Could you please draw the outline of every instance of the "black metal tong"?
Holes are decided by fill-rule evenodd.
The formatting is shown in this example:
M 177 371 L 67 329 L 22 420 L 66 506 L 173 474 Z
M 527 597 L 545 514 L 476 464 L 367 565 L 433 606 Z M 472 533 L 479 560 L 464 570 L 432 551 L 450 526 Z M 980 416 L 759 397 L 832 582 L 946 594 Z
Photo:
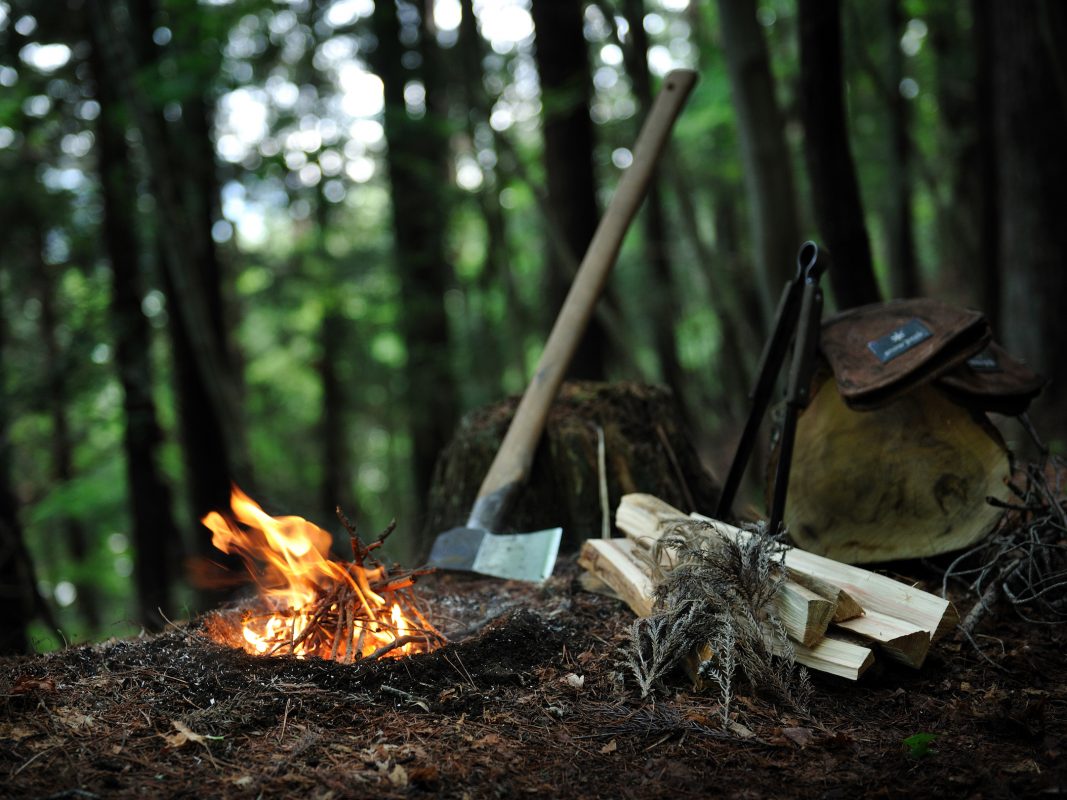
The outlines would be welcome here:
M 808 404 L 824 301 L 818 281 L 829 266 L 829 253 L 811 240 L 801 245 L 797 258 L 797 274 L 785 287 L 776 314 L 773 332 L 763 351 L 754 388 L 751 394 L 751 410 L 736 451 L 715 515 L 722 520 L 728 518 L 745 469 L 751 457 L 760 425 L 768 407 L 791 342 L 794 342 L 786 393 L 786 412 L 779 440 L 779 452 L 768 529 L 771 534 L 776 534 L 782 523 L 795 437 L 797 416 Z

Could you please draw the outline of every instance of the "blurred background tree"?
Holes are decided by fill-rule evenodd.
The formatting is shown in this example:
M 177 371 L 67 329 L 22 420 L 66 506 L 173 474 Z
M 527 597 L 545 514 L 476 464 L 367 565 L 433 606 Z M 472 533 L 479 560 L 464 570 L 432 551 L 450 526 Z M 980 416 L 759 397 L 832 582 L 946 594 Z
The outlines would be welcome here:
M 801 239 L 815 236 L 835 249 L 833 291 L 838 307 L 919 292 L 984 309 L 1009 347 L 1051 377 L 1063 359 L 1065 226 L 1058 222 L 1067 180 L 1067 69 L 1057 47 L 1067 15 L 1053 2 L 796 0 L 290 0 L 0 0 L 0 312 L 0 596 L 10 604 L 0 647 L 13 651 L 150 629 L 218 601 L 191 579 L 221 560 L 197 518 L 225 503 L 234 480 L 275 513 L 302 513 L 330 530 L 338 503 L 369 532 L 398 517 L 393 556 L 413 559 L 423 552 L 423 505 L 435 458 L 464 412 L 522 389 L 598 217 L 631 156 L 634 136 L 662 77 L 674 66 L 696 67 L 702 75 L 574 368 L 574 375 L 664 382 L 678 395 L 707 465 L 719 471 L 730 458 L 768 318 Z M 1059 380 L 1036 412 L 1041 431 L 1061 450 L 1067 435 Z

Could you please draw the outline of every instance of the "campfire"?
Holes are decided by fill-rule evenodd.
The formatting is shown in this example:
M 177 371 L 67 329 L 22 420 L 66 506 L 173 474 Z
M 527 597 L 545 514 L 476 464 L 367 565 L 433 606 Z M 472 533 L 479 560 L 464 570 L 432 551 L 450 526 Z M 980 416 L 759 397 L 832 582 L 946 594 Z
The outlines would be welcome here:
M 213 532 L 212 543 L 223 552 L 240 556 L 261 591 L 254 605 L 241 616 L 239 632 L 232 626 L 218 626 L 213 635 L 252 654 L 315 657 L 348 663 L 387 656 L 394 657 L 433 650 L 445 640 L 418 610 L 412 588 L 417 576 L 431 570 L 392 571 L 372 555 L 395 528 L 394 522 L 371 544 L 364 544 L 349 521 L 338 509 L 338 515 L 351 537 L 352 561 L 346 563 L 329 557 L 331 534 L 299 516 L 272 517 L 235 486 L 231 498 L 232 516 L 212 511 L 201 522 Z

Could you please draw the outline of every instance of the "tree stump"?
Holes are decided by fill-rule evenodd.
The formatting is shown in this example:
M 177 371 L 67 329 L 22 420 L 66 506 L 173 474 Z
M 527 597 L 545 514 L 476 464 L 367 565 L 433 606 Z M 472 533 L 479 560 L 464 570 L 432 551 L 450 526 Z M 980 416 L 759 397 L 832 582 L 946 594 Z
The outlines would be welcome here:
M 686 511 L 715 509 L 720 489 L 700 462 L 670 391 L 664 387 L 629 383 L 565 382 L 552 408 L 526 486 L 519 492 L 502 532 L 534 531 L 559 526 L 563 528 L 562 550 L 576 550 L 586 538 L 600 537 L 605 513 L 613 530 L 614 513 L 623 494 L 649 492 Z M 430 494 L 428 518 L 423 541 L 427 550 L 438 533 L 466 522 L 476 495 L 515 412 L 518 396 L 468 413 L 437 462 Z M 608 500 L 606 509 L 601 500 L 598 461 L 598 428 L 603 432 Z

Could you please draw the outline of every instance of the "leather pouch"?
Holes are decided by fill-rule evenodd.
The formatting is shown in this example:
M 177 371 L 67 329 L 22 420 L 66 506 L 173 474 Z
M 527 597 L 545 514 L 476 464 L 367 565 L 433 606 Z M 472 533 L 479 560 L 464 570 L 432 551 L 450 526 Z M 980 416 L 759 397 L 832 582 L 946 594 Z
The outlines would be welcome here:
M 860 410 L 881 407 L 913 388 L 955 370 L 986 347 L 991 337 L 990 325 L 981 313 L 925 298 L 917 298 L 870 305 L 847 310 L 826 320 L 821 329 L 820 347 L 834 374 L 840 394 L 850 407 Z

